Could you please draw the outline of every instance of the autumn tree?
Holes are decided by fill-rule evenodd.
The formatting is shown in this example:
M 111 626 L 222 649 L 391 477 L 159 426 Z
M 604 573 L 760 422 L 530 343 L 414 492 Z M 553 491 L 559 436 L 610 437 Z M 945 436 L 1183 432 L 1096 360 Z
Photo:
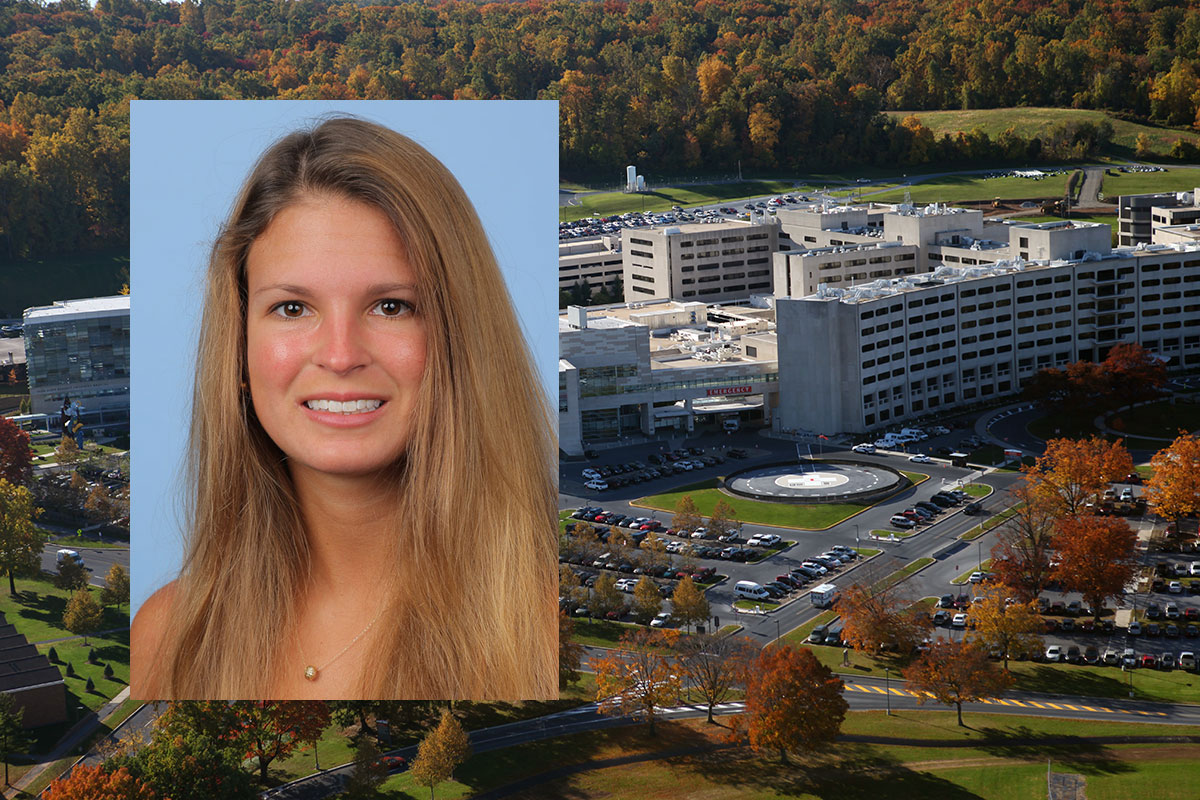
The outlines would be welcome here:
M 1154 472 L 1146 485 L 1146 494 L 1149 503 L 1159 515 L 1177 522 L 1185 516 L 1200 512 L 1200 438 L 1182 432 L 1169 446 L 1155 454 L 1151 461 Z
M 800 749 L 810 750 L 835 740 L 849 706 L 843 696 L 844 684 L 806 648 L 798 649 L 786 644 L 766 647 L 752 663 L 747 680 L 745 699 L 748 735 L 752 746 L 759 750 L 771 749 L 778 750 L 782 764 L 788 763 L 786 751 Z
M 104 587 L 100 592 L 100 601 L 107 606 L 121 606 L 130 601 L 130 573 L 125 571 L 125 567 L 118 564 L 108 567 L 108 575 L 104 577 Z
M 431 800 L 434 798 L 434 789 L 436 785 L 452 778 L 454 770 L 470 756 L 469 739 L 452 712 L 447 709 L 443 713 L 438 726 L 429 732 L 419 745 L 417 755 L 408 770 L 419 785 L 429 786 Z
M 1057 517 L 1072 516 L 1082 513 L 1085 504 L 1101 493 L 1109 483 L 1122 479 L 1133 470 L 1132 458 L 1120 442 L 1109 442 L 1097 436 L 1082 440 L 1054 439 L 1048 441 L 1043 455 L 1038 457 L 1034 465 L 1022 468 L 1033 492 L 1046 501 L 1052 514 Z
M 71 558 L 59 561 L 54 581 L 56 587 L 64 589 L 76 589 L 89 586 L 91 572 L 82 563 Z
M 571 683 L 579 682 L 583 649 L 580 644 L 572 640 L 574 628 L 574 620 L 564 612 L 560 612 L 559 619 L 559 683 L 560 689 L 566 689 Z
M 28 434 L 9 418 L 0 416 L 0 477 L 13 484 L 22 485 L 28 484 L 32 469 L 32 453 Z
M 986 650 L 996 649 L 1001 652 L 1006 672 L 1010 657 L 1025 657 L 1040 650 L 1043 643 L 1040 634 L 1044 625 L 1035 601 L 1009 603 L 1006 588 L 1003 584 L 988 582 L 977 587 L 975 601 L 969 610 L 974 626 L 975 641 Z
M 81 456 L 79 448 L 75 440 L 68 436 L 64 435 L 55 449 L 55 458 L 57 463 L 64 464 L 69 464 L 77 462 Z
M 649 531 L 647 535 L 640 544 L 640 548 L 645 554 L 646 559 L 651 567 L 659 567 L 670 563 L 670 555 L 666 550 L 666 541 L 654 531 Z
M 162 716 L 146 745 L 126 750 L 105 763 L 107 769 L 126 768 L 134 776 L 152 788 L 159 797 L 175 800 L 241 800 L 254 795 L 254 777 L 241 768 L 243 752 L 223 734 L 219 737 L 207 732 L 184 725 L 161 724 Z M 162 717 L 170 715 L 170 708 L 179 704 L 172 703 Z
M 686 625 L 690 629 L 692 625 L 698 625 L 708 620 L 711 615 L 710 606 L 704 594 L 695 584 L 690 575 L 685 575 L 677 584 L 672 595 L 672 615 L 680 623 Z
M 110 773 L 106 771 L 103 765 L 91 766 L 80 764 L 73 768 L 67 777 L 53 780 L 41 796 L 46 800 L 157 800 L 158 796 L 150 787 L 133 776 L 128 769 L 122 767 Z
M 1118 408 L 1158 397 L 1161 389 L 1166 383 L 1166 363 L 1138 343 L 1120 343 L 1111 349 L 1102 364 L 1108 385 L 1107 391 L 1111 399 L 1109 405 L 1114 408 Z
M 587 589 L 580 584 L 579 577 L 569 565 L 563 564 L 559 567 L 560 596 L 567 598 L 573 608 L 585 603 L 587 598 Z
M 32 522 L 38 510 L 34 507 L 32 494 L 29 489 L 0 478 L 0 566 L 8 575 L 11 595 L 16 596 L 15 578 L 18 575 L 37 573 L 40 567 L 45 538 Z
M 17 705 L 12 695 L 4 692 L 0 697 L 0 759 L 3 759 L 5 766 L 5 786 L 10 785 L 9 776 L 10 755 L 24 752 L 33 745 L 32 739 L 26 735 L 22 724 L 24 712 L 24 708 Z
M 734 507 L 723 499 L 719 499 L 714 508 L 708 527 L 718 536 L 724 536 L 739 528 L 740 524 Z
M 330 723 L 330 711 L 325 702 L 318 701 L 237 701 L 229 704 L 233 717 L 230 733 L 243 748 L 245 758 L 256 759 L 261 783 L 267 785 L 269 765 L 277 759 L 286 758 L 300 746 L 315 744 Z
M 992 549 L 992 570 L 998 581 L 1009 587 L 1023 600 L 1033 600 L 1050 583 L 1055 519 L 1052 509 L 1055 504 L 1047 500 L 1043 494 L 1033 490 L 1032 484 L 1027 480 L 1018 483 L 1009 492 L 1011 515 L 999 528 L 997 542 Z
M 958 725 L 963 726 L 961 704 L 999 696 L 1012 683 L 1009 674 L 1001 671 L 988 657 L 986 652 L 974 643 L 939 640 L 923 651 L 903 673 L 910 689 L 916 693 L 918 702 L 923 704 L 931 694 L 938 702 L 956 707 L 958 714 Z
M 632 607 L 634 619 L 641 624 L 648 624 L 662 609 L 662 597 L 656 583 L 647 576 L 643 576 L 636 585 Z
M 681 686 L 672 650 L 679 637 L 679 631 L 648 628 L 637 628 L 623 634 L 617 647 L 610 650 L 608 655 L 593 662 L 596 674 L 597 700 L 601 713 L 627 715 L 644 714 L 653 735 L 657 708 L 669 705 L 678 700 Z
M 100 522 L 112 519 L 114 504 L 107 490 L 103 484 L 97 484 L 89 493 L 84 505 L 90 519 L 94 522 Z
M 672 528 L 677 532 L 692 531 L 701 526 L 701 518 L 691 495 L 685 494 L 678 501 L 672 521 Z
M 88 588 L 84 586 L 79 588 L 68 601 L 63 614 L 63 627 L 74 634 L 83 636 L 86 646 L 88 635 L 98 630 L 102 623 L 102 608 L 93 596 Z
M 592 588 L 592 592 L 588 606 L 591 616 L 602 619 L 610 612 L 618 611 L 624 607 L 625 603 L 623 595 L 616 587 L 616 579 L 610 572 L 602 572 L 596 580 Z
M 714 634 L 699 634 L 681 638 L 679 642 L 679 666 L 690 692 L 697 692 L 706 704 L 708 713 L 707 721 L 714 725 L 713 708 L 731 698 L 735 689 L 744 686 L 750 665 L 758 653 L 753 643 L 745 637 L 721 636 Z
M 908 653 L 925 638 L 932 626 L 929 615 L 913 604 L 902 583 L 894 583 L 885 579 L 872 582 L 869 572 L 864 581 L 845 588 L 839 601 L 839 607 L 843 621 L 842 638 L 856 650 L 877 654 L 881 649 L 892 649 L 902 654 Z
M 1066 590 L 1080 592 L 1085 602 L 1092 606 L 1095 619 L 1099 620 L 1104 601 L 1111 597 L 1119 597 L 1136 572 L 1135 550 L 1136 534 L 1124 519 L 1113 517 L 1082 516 L 1060 519 L 1056 525 L 1057 534 L 1054 541 L 1060 560 L 1054 571 Z

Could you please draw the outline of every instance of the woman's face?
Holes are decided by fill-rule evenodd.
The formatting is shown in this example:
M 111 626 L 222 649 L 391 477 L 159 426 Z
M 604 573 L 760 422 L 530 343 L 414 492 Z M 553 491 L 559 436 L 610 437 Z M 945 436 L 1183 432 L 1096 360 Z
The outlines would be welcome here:
M 413 411 L 425 364 L 426 334 L 414 273 L 408 262 L 404 244 L 382 212 L 360 202 L 327 195 L 309 195 L 280 212 L 249 249 L 247 259 L 247 366 L 254 411 L 267 433 L 288 458 L 293 475 L 303 471 L 342 475 L 368 475 L 389 466 L 404 453 L 412 431 Z

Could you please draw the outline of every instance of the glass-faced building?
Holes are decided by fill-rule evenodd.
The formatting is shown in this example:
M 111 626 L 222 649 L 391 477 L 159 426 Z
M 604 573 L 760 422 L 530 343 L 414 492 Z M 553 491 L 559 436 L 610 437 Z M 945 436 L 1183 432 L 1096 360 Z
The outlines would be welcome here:
M 66 397 L 81 405 L 88 421 L 117 421 L 128 418 L 130 369 L 130 296 L 115 296 L 63 301 L 56 301 L 53 305 L 29 308 L 24 313 L 24 330 L 29 388 L 33 413 L 58 413 Z

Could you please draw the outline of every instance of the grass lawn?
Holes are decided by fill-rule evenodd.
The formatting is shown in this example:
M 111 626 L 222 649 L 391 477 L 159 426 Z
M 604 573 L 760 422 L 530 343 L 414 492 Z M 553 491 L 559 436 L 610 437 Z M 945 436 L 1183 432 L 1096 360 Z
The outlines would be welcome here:
M 1108 423 L 1110 427 L 1137 436 L 1173 439 L 1177 437 L 1181 429 L 1187 432 L 1200 428 L 1200 404 L 1180 402 L 1174 404 L 1164 400 L 1121 412 L 1109 418 Z
M 1104 197 L 1110 202 L 1116 202 L 1118 195 L 1159 192 L 1182 191 L 1192 191 L 1200 178 L 1200 170 L 1184 167 L 1169 168 L 1164 172 L 1136 173 L 1123 173 L 1118 176 L 1105 175 L 1101 189 Z
M 50 581 L 39 578 L 17 578 L 16 583 L 19 596 L 15 598 L 8 594 L 6 582 L 0 594 L 0 613 L 33 643 L 74 636 L 62 626 L 62 616 L 71 592 L 56 588 Z M 104 608 L 100 630 L 128 628 L 129 624 L 128 606 L 119 609 Z M 92 587 L 93 596 L 99 601 L 99 589 Z
M 899 539 L 907 538 L 912 536 L 916 533 L 915 529 L 902 530 L 878 529 L 870 530 L 871 535 L 882 537 L 889 537 L 893 536 Z
M 822 613 L 812 620 L 796 629 L 785 634 L 782 638 L 782 640 L 795 646 L 800 646 L 805 644 L 813 629 L 817 626 L 827 624 L 838 617 L 838 612 L 831 610 Z
M 943 134 L 955 135 L 959 131 L 966 133 L 977 127 L 985 131 L 993 141 L 1010 126 L 1024 139 L 1043 135 L 1051 125 L 1070 120 L 1089 121 L 1096 124 L 1107 118 L 1113 128 L 1112 155 L 1122 158 L 1132 158 L 1135 152 L 1137 135 L 1144 133 L 1150 138 L 1152 153 L 1165 155 L 1169 153 L 1175 141 L 1182 138 L 1197 141 L 1196 135 L 1172 129 L 1146 125 L 1111 117 L 1102 111 L 1064 108 L 1024 107 L 1018 108 L 936 111 L 895 111 L 885 112 L 899 120 L 913 114 L 940 139 Z M 1171 189 L 1148 188 L 1136 190 L 1140 192 L 1167 191 Z M 1194 186 L 1188 185 L 1181 188 L 1189 190 Z M 1160 176 L 1164 173 L 1149 173 Z
M 626 623 L 608 620 L 589 620 L 585 617 L 576 617 L 574 621 L 574 633 L 572 640 L 584 645 L 600 647 L 612 647 L 616 646 L 621 636 L 628 631 L 644 627 L 633 623 Z
M 971 572 L 976 571 L 985 571 L 989 569 L 993 559 L 986 559 L 973 570 L 964 570 L 963 574 L 959 575 L 950 582 L 954 584 L 959 585 L 966 584 L 969 580 Z
M 560 206 L 560 221 L 570 221 L 590 217 L 595 213 L 604 216 L 629 212 L 654 211 L 669 211 L 675 205 L 686 207 L 722 202 L 734 202 L 754 197 L 791 192 L 797 187 L 796 181 L 748 181 L 729 183 L 692 185 L 684 187 L 664 187 L 639 193 L 610 192 L 587 195 L 579 198 L 580 206 Z
M 81 639 L 53 644 L 60 661 L 56 665 L 64 675 L 68 691 L 90 710 L 97 710 L 115 696 L 129 683 L 129 645 L 128 630 L 105 637 L 90 636 L 86 646 Z M 104 678 L 104 664 L 111 665 L 114 674 L 112 679 Z M 93 650 L 96 664 L 87 663 L 88 650 Z M 72 664 L 76 677 L 66 676 L 66 666 Z M 46 655 L 52 645 L 39 645 L 38 651 Z M 89 692 L 85 689 L 88 678 L 93 681 L 95 691 Z
M 772 609 L 779 607 L 779 602 L 771 600 L 758 600 L 740 599 L 735 601 L 734 605 L 738 608 L 749 610 L 754 610 L 759 608 Z
M 978 484 L 972 483 L 963 487 L 963 491 L 967 494 L 973 497 L 980 498 L 989 496 L 994 491 L 993 487 L 985 484 Z
M 956 726 L 952 711 L 905 711 L 888 718 L 881 712 L 851 712 L 842 727 L 848 733 L 959 743 L 978 742 L 977 746 L 948 748 L 910 747 L 842 742 L 820 753 L 790 753 L 791 765 L 783 766 L 774 752 L 757 753 L 741 747 L 593 769 L 519 791 L 523 798 L 691 798 L 771 800 L 786 798 L 949 798 L 1027 798 L 1044 796 L 1048 757 L 1056 770 L 1086 773 L 1088 797 L 1191 797 L 1199 767 L 1184 745 L 1104 746 L 1081 739 L 1026 745 L 1013 740 L 1136 733 L 1162 735 L 1180 732 L 1176 726 L 1088 723 L 1084 726 L 1046 718 L 970 714 L 971 732 Z M 442 800 L 472 796 L 560 766 L 622 758 L 669 749 L 722 746 L 729 730 L 727 718 L 718 718 L 718 726 L 700 720 L 659 722 L 653 736 L 644 725 L 581 733 L 476 755 L 456 772 L 456 780 L 437 785 L 436 796 Z M 388 779 L 381 797 L 420 800 L 428 796 L 428 788 L 417 786 L 407 773 Z
M 1015 177 L 986 178 L 979 175 L 954 175 L 937 177 L 873 196 L 869 199 L 879 202 L 903 202 L 906 188 L 913 203 L 921 204 L 934 202 L 955 203 L 971 201 L 989 201 L 995 198 L 1006 200 L 1035 200 L 1061 198 L 1064 194 L 1068 173 L 1038 180 Z
M 878 549 L 868 548 L 851 548 L 864 557 L 870 557 L 878 555 L 883 551 Z
M 63 547 L 129 549 L 128 542 L 99 541 L 93 538 L 70 535 L 58 535 L 47 531 L 47 542 Z
M 810 530 L 826 530 L 871 506 L 866 504 L 854 503 L 799 505 L 756 501 L 724 494 L 717 487 L 718 483 L 715 479 L 683 486 L 673 491 L 645 497 L 632 501 L 631 505 L 673 513 L 683 495 L 691 496 L 700 514 L 707 517 L 711 515 L 718 500 L 724 500 L 734 506 L 738 520 L 744 522 Z M 915 484 L 927 479 L 926 474 L 905 472 L 906 477 Z

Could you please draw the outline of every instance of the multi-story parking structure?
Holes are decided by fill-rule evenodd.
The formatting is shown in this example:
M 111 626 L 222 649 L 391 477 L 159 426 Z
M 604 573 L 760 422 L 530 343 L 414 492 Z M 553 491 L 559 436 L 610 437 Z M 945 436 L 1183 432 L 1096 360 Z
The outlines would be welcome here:
M 744 300 L 755 294 L 768 294 L 772 291 L 771 258 L 773 253 L 788 244 L 786 239 L 781 241 L 779 225 L 770 217 L 758 222 L 725 221 L 718 223 L 693 223 L 655 228 L 627 229 L 620 232 L 623 263 L 624 296 L 627 303 L 656 299 L 699 300 L 708 303 Z

